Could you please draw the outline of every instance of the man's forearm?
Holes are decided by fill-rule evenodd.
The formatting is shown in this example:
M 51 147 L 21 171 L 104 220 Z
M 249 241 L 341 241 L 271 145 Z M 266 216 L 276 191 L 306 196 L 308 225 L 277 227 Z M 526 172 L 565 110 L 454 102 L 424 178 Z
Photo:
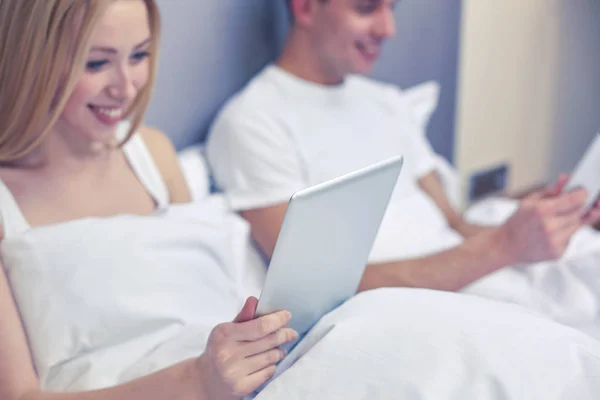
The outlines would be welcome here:
M 439 290 L 456 291 L 473 282 L 497 270 L 515 263 L 515 261 L 502 246 L 503 240 L 500 230 L 494 229 L 489 229 L 464 241 L 461 245 L 449 250 L 421 258 L 380 264 L 368 265 L 358 290 L 361 291 L 383 287 L 407 287 L 426 288 Z
M 204 400 L 204 396 L 200 386 L 201 384 L 195 375 L 194 360 L 188 360 L 156 373 L 113 388 L 79 393 L 50 393 L 36 392 L 24 396 L 19 400 L 113 400 L 135 400 L 139 399 L 150 400 L 161 400 L 165 399 L 182 400 Z
M 464 238 L 469 238 L 478 234 L 487 229 L 487 227 L 474 224 L 468 222 L 464 219 L 463 215 L 457 212 L 457 211 L 450 207 L 449 202 L 444 209 L 443 207 L 442 210 L 446 218 L 448 224 L 454 231 L 458 233 Z
M 470 238 L 483 232 L 494 228 L 487 226 L 479 225 L 468 222 L 461 218 L 460 221 L 450 225 L 452 229 L 461 235 L 464 239 Z

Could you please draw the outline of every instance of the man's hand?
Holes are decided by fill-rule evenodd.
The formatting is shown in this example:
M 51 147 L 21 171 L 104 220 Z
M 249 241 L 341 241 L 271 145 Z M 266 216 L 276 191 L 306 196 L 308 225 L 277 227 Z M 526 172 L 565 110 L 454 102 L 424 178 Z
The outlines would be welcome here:
M 564 253 L 573 234 L 584 224 L 583 209 L 587 196 L 585 190 L 577 190 L 565 193 L 561 193 L 567 180 L 567 175 L 562 175 L 554 186 L 543 191 L 532 194 L 524 199 L 515 213 L 500 229 L 502 239 L 500 245 L 513 259 L 515 263 L 528 263 L 560 258 Z
M 600 196 L 593 204 L 590 209 L 586 211 L 585 215 L 583 215 L 582 220 L 582 225 L 596 226 L 600 221 Z M 569 177 L 567 174 L 562 174 L 553 188 L 549 189 L 545 194 L 547 197 L 555 196 L 561 193 L 568 181 Z M 589 196 L 589 193 L 586 194 Z
M 600 198 L 596 200 L 596 201 L 588 212 L 584 215 L 583 220 L 583 224 L 591 226 L 597 226 L 600 222 Z

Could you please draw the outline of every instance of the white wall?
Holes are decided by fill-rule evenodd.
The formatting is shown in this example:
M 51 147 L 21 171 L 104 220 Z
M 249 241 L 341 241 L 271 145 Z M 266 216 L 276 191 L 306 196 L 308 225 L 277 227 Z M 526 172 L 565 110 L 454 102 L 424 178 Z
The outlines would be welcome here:
M 509 187 L 510 191 L 518 191 L 553 179 L 559 171 L 572 168 L 600 123 L 599 116 L 600 100 L 600 2 L 596 0 L 464 0 L 456 140 L 455 145 L 456 164 L 465 179 L 473 172 L 507 161 L 512 169 Z

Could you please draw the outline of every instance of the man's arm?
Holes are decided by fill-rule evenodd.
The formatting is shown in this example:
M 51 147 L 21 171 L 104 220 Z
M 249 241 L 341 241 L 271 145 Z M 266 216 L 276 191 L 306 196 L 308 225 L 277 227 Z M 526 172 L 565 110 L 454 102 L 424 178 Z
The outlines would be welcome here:
M 250 223 L 252 237 L 264 255 L 269 259 L 272 257 L 275 246 L 285 215 L 287 208 L 287 203 L 282 203 L 274 206 L 258 209 L 244 211 L 240 214 Z
M 380 264 L 368 265 L 359 286 L 358 292 L 384 287 L 408 287 L 452 291 L 457 291 L 469 284 L 485 276 L 502 268 L 516 263 L 516 258 L 509 249 L 501 230 L 495 229 L 489 229 L 464 241 L 461 245 L 439 253 L 415 259 L 396 261 Z
M 360 291 L 382 287 L 415 287 L 441 290 L 456 291 L 486 275 L 504 267 L 520 263 L 528 263 L 560 258 L 565 251 L 572 235 L 582 226 L 581 212 L 585 199 L 585 191 L 575 191 L 548 198 L 545 192 L 536 193 L 523 200 L 514 215 L 502 226 L 486 230 L 482 233 L 466 239 L 461 245 L 449 250 L 425 257 L 368 266 L 359 287 Z M 287 206 L 281 203 L 280 205 L 243 212 L 242 215 L 250 222 L 253 237 L 267 257 L 271 258 Z
M 277 205 L 264 208 L 248 210 L 241 213 L 244 218 L 250 223 L 253 238 L 265 256 L 269 258 L 272 256 L 275 245 L 285 214 L 287 207 L 287 203 L 282 203 Z M 437 173 L 431 172 L 420 180 L 419 184 L 424 191 L 432 198 L 445 215 L 450 226 L 465 237 L 470 237 L 486 229 L 485 228 L 466 223 L 460 214 L 453 209 L 446 195 Z
M 504 251 L 499 244 L 501 234 L 494 229 L 465 241 L 458 247 L 430 256 L 415 259 L 378 264 L 372 264 L 367 266 L 359 287 L 359 291 L 363 291 L 383 287 L 415 287 L 454 291 L 498 269 L 512 264 L 513 260 L 508 252 Z M 275 206 L 242 212 L 242 216 L 251 224 L 252 236 L 265 256 L 271 258 L 287 207 L 286 203 Z
M 489 229 L 485 227 L 469 223 L 465 220 L 461 214 L 457 212 L 451 204 L 447 196 L 439 176 L 437 172 L 433 171 L 421 178 L 418 182 L 422 190 L 427 193 L 430 198 L 435 202 L 439 209 L 443 212 L 450 227 L 460 234 L 465 238 L 469 238 Z

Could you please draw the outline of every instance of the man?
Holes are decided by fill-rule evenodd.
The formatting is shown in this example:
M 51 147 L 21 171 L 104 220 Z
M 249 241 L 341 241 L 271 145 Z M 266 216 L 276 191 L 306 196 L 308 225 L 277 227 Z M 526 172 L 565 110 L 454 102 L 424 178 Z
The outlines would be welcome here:
M 396 2 L 391 0 L 289 0 L 293 24 L 283 52 L 276 64 L 268 66 L 240 93 L 227 104 L 218 117 L 209 136 L 208 155 L 217 182 L 224 190 L 231 206 L 250 222 L 254 239 L 267 257 L 272 255 L 289 197 L 295 191 L 365 166 L 397 154 L 404 154 L 406 162 L 375 244 L 395 247 L 398 260 L 369 264 L 360 285 L 360 290 L 389 286 L 417 287 L 456 291 L 504 267 L 559 258 L 563 255 L 573 234 L 583 226 L 600 221 L 600 207 L 597 202 L 592 211 L 583 216 L 584 190 L 562 193 L 566 178 L 562 177 L 554 187 L 526 198 L 505 224 L 497 228 L 483 228 L 469 224 L 453 209 L 435 172 L 434 154 L 413 117 L 412 111 L 398 88 L 373 81 L 361 76 L 368 73 L 379 56 L 383 42 L 395 34 L 393 11 Z

